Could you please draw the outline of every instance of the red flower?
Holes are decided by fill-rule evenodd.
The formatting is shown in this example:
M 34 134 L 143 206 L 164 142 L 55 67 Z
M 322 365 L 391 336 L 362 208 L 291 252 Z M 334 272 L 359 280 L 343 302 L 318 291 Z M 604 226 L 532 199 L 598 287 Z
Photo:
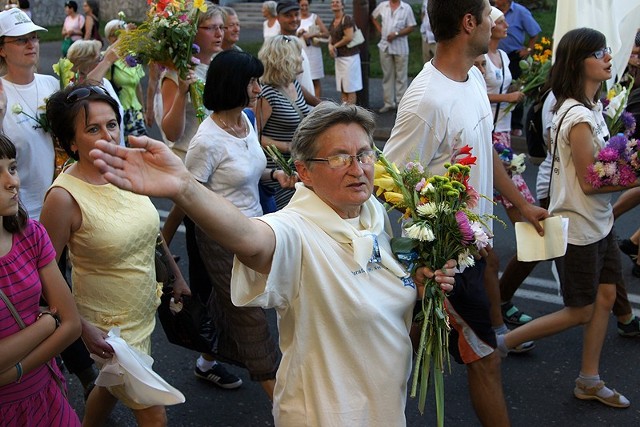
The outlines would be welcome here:
M 461 148 L 454 151 L 452 158 L 452 163 L 456 163 L 468 166 L 476 164 L 477 157 L 471 155 L 472 147 L 466 145 Z M 459 159 L 460 156 L 465 156 Z

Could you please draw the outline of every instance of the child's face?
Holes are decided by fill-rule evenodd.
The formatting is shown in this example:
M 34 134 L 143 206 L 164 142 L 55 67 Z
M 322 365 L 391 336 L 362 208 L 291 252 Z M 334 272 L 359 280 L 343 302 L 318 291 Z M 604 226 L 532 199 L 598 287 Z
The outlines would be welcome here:
M 20 182 L 17 171 L 17 164 L 15 159 L 8 159 L 4 158 L 0 160 L 0 185 L 2 189 L 0 200 L 0 216 L 15 216 L 18 212 L 18 193 Z
M 474 66 L 475 66 L 479 69 L 483 76 L 485 75 L 486 65 L 486 58 L 484 54 L 482 54 L 477 57 L 474 61 Z

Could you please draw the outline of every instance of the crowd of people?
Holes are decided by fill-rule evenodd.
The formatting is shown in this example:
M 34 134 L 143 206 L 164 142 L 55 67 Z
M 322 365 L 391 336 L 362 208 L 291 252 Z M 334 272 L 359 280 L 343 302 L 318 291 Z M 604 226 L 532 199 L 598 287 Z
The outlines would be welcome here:
M 148 87 L 143 91 L 144 67 L 127 65 L 117 52 L 118 38 L 128 27 L 121 20 L 108 21 L 101 36 L 98 3 L 87 0 L 80 15 L 76 1 L 65 2 L 63 54 L 72 61 L 76 79 L 63 89 L 56 78 L 36 73 L 42 28 L 19 6 L 0 13 L 0 184 L 6 193 L 0 200 L 0 346 L 5 349 L 0 356 L 0 419 L 16 426 L 70 426 L 82 424 L 66 397 L 66 385 L 56 357 L 81 381 L 86 396 L 82 426 L 103 426 L 117 401 L 131 409 L 139 426 L 167 425 L 165 406 L 140 404 L 125 385 L 95 385 L 98 372 L 115 355 L 107 336 L 114 327 L 135 351 L 148 355 L 163 287 L 156 281 L 154 255 L 158 247 L 170 265 L 173 299 L 198 298 L 210 314 L 218 334 L 217 344 L 194 361 L 193 376 L 227 390 L 242 387 L 243 381 L 225 368 L 227 363 L 245 369 L 272 403 L 275 423 L 280 426 L 405 425 L 407 382 L 412 369 L 414 308 L 423 295 L 425 281 L 432 278 L 446 294 L 452 357 L 466 368 L 470 401 L 482 426 L 509 426 L 509 413 L 501 376 L 501 359 L 511 352 L 532 351 L 535 340 L 583 325 L 582 358 L 573 390 L 574 397 L 618 408 L 630 407 L 630 400 L 600 379 L 600 357 L 611 311 L 617 317 L 619 334 L 628 337 L 640 336 L 640 320 L 632 313 L 622 274 L 621 251 L 637 261 L 640 231 L 617 243 L 613 221 L 640 202 L 638 189 L 630 189 L 612 206 L 610 194 L 630 187 L 610 186 L 594 188 L 583 173 L 610 136 L 602 114 L 601 87 L 611 76 L 611 56 L 604 34 L 586 27 L 570 31 L 559 40 L 551 73 L 543 109 L 544 137 L 551 149 L 538 175 L 538 204 L 522 176 L 505 169 L 493 145 L 509 147 L 522 122 L 506 105 L 523 101 L 525 94 L 513 89 L 514 63 L 529 55 L 541 30 L 525 7 L 509 0 L 424 0 L 421 10 L 424 69 L 408 84 L 408 37 L 417 24 L 412 7 L 399 0 L 382 1 L 371 13 L 371 24 L 378 31 L 384 104 L 379 113 L 397 110 L 395 123 L 382 153 L 397 165 L 416 160 L 438 175 L 466 144 L 477 158 L 469 183 L 481 194 L 493 195 L 512 222 L 529 221 L 542 236 L 540 221 L 554 214 L 569 218 L 567 254 L 556 260 L 565 307 L 534 320 L 511 302 L 516 289 L 536 264 L 511 259 L 500 278 L 498 253 L 489 245 L 472 267 L 458 267 L 456 261 L 410 270 L 393 256 L 390 243 L 393 233 L 383 204 L 373 195 L 374 166 L 379 156 L 374 144 L 375 114 L 357 105 L 355 93 L 362 89 L 360 47 L 350 45 L 360 30 L 344 9 L 344 0 L 330 1 L 334 19 L 327 25 L 309 9 L 311 0 L 264 2 L 264 41 L 256 58 L 240 49 L 241 19 L 232 8 L 209 3 L 197 21 L 195 65 L 185 77 L 170 67 L 148 64 Z M 336 87 L 341 103 L 320 100 L 324 44 L 335 61 Z M 188 282 L 168 249 L 181 223 L 186 231 Z M 204 119 L 199 118 L 188 87 L 199 80 L 204 84 Z M 163 227 L 149 197 L 169 198 L 174 204 Z M 272 145 L 294 166 L 292 173 L 264 153 Z M 271 334 L 264 309 L 276 309 L 279 341 Z M 493 200 L 481 197 L 475 210 L 482 215 L 494 214 Z M 56 146 L 70 158 L 61 173 L 56 174 Z M 161 131 L 162 142 L 146 136 L 155 123 Z M 633 274 L 640 277 L 640 264 L 634 263 Z

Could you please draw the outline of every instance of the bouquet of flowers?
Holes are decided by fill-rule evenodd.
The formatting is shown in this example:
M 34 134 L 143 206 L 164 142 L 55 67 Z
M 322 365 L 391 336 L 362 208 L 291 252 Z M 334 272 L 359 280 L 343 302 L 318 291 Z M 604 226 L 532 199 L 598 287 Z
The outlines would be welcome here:
M 551 40 L 542 36 L 540 43 L 535 44 L 531 55 L 519 62 L 519 66 L 522 71 L 520 76 L 513 84 L 516 90 L 522 92 L 529 97 L 541 86 L 546 82 L 551 66 L 551 58 L 552 54 L 551 47 Z M 505 114 L 511 111 L 518 103 L 512 103 L 505 109 Z
M 510 176 L 515 173 L 516 174 L 521 174 L 525 171 L 526 167 L 525 161 L 527 156 L 523 153 L 516 155 L 511 148 L 501 143 L 495 143 L 493 146 L 506 169 Z
M 52 65 L 53 70 L 55 74 L 59 76 L 60 88 L 61 90 L 70 84 L 75 78 L 75 74 L 72 70 L 73 64 L 69 59 L 65 58 L 60 58 L 58 62 Z
M 156 62 L 176 70 L 182 79 L 186 78 L 190 68 L 199 63 L 198 59 L 191 56 L 199 51 L 199 47 L 193 43 L 197 29 L 198 16 L 200 12 L 206 12 L 207 7 L 204 0 L 146 0 L 151 7 L 144 22 L 135 28 L 130 29 L 119 36 L 118 52 L 121 57 L 135 57 L 138 63 Z M 203 81 L 191 85 L 190 90 L 191 101 L 201 122 L 206 116 L 202 100 L 204 85 Z
M 450 259 L 456 259 L 460 267 L 473 266 L 479 250 L 488 244 L 489 237 L 482 227 L 487 219 L 471 211 L 476 205 L 480 196 L 469 183 L 470 165 L 475 163 L 476 158 L 471 155 L 471 150 L 467 145 L 458 154 L 465 156 L 453 164 L 445 164 L 447 171 L 443 176 L 431 175 L 418 163 L 407 163 L 401 171 L 381 154 L 375 169 L 374 185 L 378 196 L 382 196 L 389 205 L 404 212 L 403 229 L 408 237 L 394 238 L 391 243 L 392 249 L 400 261 L 410 262 L 412 266 L 425 265 L 435 270 L 441 268 Z M 442 426 L 444 422 L 444 382 L 443 375 L 445 360 L 449 365 L 448 338 L 450 326 L 445 306 L 445 295 L 435 281 L 431 280 L 426 282 L 422 302 L 422 308 L 415 320 L 422 322 L 420 338 L 414 369 L 410 396 L 415 397 L 419 388 L 419 409 L 423 414 L 431 371 L 433 375 L 438 425 Z
M 628 136 L 634 133 L 636 124 L 634 116 L 626 110 L 629 94 L 627 87 L 623 86 L 617 82 L 607 93 L 606 97 L 601 100 L 603 107 L 603 115 L 611 136 L 616 135 L 621 132 Z M 634 82 L 633 77 L 629 76 L 631 83 L 630 88 Z
M 636 139 L 630 139 L 624 135 L 617 135 L 610 138 L 605 147 L 600 150 L 596 156 L 596 161 L 587 167 L 586 181 L 595 188 L 609 185 L 620 186 L 629 186 L 635 182 L 640 174 L 640 160 L 638 157 L 639 148 Z

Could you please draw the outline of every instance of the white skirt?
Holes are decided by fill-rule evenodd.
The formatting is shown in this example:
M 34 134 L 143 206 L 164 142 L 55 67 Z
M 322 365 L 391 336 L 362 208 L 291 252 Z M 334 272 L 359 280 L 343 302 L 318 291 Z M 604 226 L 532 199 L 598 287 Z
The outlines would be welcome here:
M 308 57 L 310 66 L 310 72 L 312 80 L 316 80 L 324 78 L 324 68 L 321 48 L 313 45 L 309 46 L 304 45 L 304 49 Z
M 354 54 L 356 55 L 335 58 L 335 70 L 336 90 L 345 93 L 351 93 L 359 91 L 363 88 L 361 73 L 361 63 L 359 54 Z

